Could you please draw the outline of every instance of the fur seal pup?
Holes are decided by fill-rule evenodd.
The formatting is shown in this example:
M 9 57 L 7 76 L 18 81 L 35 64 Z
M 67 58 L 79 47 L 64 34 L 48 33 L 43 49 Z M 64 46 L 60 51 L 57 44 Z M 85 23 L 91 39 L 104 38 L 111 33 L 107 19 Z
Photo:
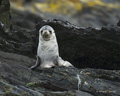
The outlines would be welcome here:
M 40 27 L 39 34 L 39 42 L 37 52 L 37 57 L 36 64 L 30 68 L 33 69 L 33 70 L 40 66 L 42 68 L 50 68 L 56 65 L 60 66 L 64 66 L 69 67 L 67 66 L 72 66 L 72 64 L 67 61 L 65 61 L 59 56 L 59 52 L 58 45 L 54 29 L 50 26 L 48 25 L 43 26 L 41 29 Z

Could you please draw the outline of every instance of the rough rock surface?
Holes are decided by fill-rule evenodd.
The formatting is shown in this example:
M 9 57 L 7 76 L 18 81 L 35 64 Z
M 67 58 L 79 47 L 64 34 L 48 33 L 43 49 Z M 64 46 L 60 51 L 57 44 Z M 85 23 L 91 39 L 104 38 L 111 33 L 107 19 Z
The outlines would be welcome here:
M 120 86 L 120 71 L 116 70 L 112 70 L 92 69 L 88 69 L 90 68 L 84 69 L 78 69 L 74 67 L 60 67 L 56 66 L 55 68 L 45 69 L 38 69 L 34 71 L 30 70 L 29 67 L 33 65 L 35 62 L 35 60 L 28 57 L 11 53 L 4 52 L 0 51 L 0 96 L 119 96 L 120 94 L 120 90 L 119 92 Z M 78 89 L 78 84 L 79 86 L 79 92 Z
M 120 19 L 117 24 L 117 26 L 119 26 L 120 28 Z
M 37 24 L 36 29 L 31 31 L 25 29 L 17 26 L 14 26 L 12 31 L 7 33 L 5 33 L 3 29 L 1 32 L 2 32 L 0 36 L 0 50 L 25 55 L 32 57 L 35 57 L 38 43 L 38 31 L 40 27 L 46 24 L 48 24 L 52 26 L 55 29 L 58 42 L 60 51 L 60 56 L 64 59 L 69 61 L 75 66 L 79 68 L 93 68 L 112 69 L 120 69 L 120 44 L 120 27 L 115 25 L 110 25 L 103 27 L 100 29 L 96 29 L 91 27 L 85 28 L 81 28 L 71 24 L 70 23 L 66 21 L 59 20 L 53 19 L 55 20 L 44 20 L 44 21 Z
M 6 31 L 10 30 L 11 26 L 11 18 L 10 9 L 10 5 L 9 0 L 0 0 L 0 24 L 2 22 L 3 23 L 5 28 L 6 28 Z
M 74 25 L 73 25 L 66 21 L 58 20 L 46 20 L 41 22 L 42 19 L 29 13 L 20 15 L 26 19 L 25 20 L 22 18 L 20 19 L 13 17 L 15 21 L 13 21 L 13 29 L 10 31 L 5 29 L 10 29 L 10 22 L 6 22 L 5 20 L 9 21 L 10 19 L 9 8 L 9 4 L 8 0 L 0 0 L 0 12 L 4 13 L 4 10 L 6 15 L 5 19 L 0 19 L 0 96 L 120 96 L 120 70 L 104 70 L 107 69 L 119 69 L 120 59 L 119 61 L 120 55 L 120 32 L 119 21 L 117 25 L 109 25 L 100 29 L 95 29 L 90 27 L 88 28 L 80 28 Z M 39 28 L 45 24 L 49 24 L 55 29 L 59 45 L 60 51 L 60 55 L 65 59 L 71 62 L 75 66 L 80 68 L 84 68 L 86 69 L 78 69 L 74 67 L 61 67 L 57 66 L 54 68 L 46 69 L 42 69 L 38 68 L 37 70 L 33 71 L 28 68 L 35 64 L 35 57 L 37 48 L 38 40 L 38 32 Z M 39 21 L 41 23 L 37 24 L 35 31 L 30 29 L 34 29 L 34 24 Z M 0 13 L 0 17 L 3 18 L 3 14 Z M 103 68 L 101 69 L 92 69 L 94 68 Z M 23 55 L 17 55 L 21 53 Z M 90 66 L 91 68 L 85 68 Z
M 115 25 L 109 25 L 100 29 L 95 29 L 90 27 L 88 28 L 80 28 L 73 25 L 66 21 L 54 20 L 45 20 L 37 25 L 36 28 L 38 31 L 41 25 L 48 24 L 52 26 L 55 29 L 60 49 L 60 54 L 61 56 L 69 61 L 77 67 L 81 68 L 90 67 L 95 68 L 114 69 L 119 69 L 120 67 L 119 65 L 120 61 L 120 37 L 120 27 L 119 27 Z
M 34 30 L 35 26 L 37 23 L 42 21 L 43 19 L 39 16 L 27 11 L 23 12 L 24 11 L 20 11 L 16 10 L 18 11 L 12 9 L 12 14 L 13 12 L 12 17 L 12 21 L 13 25 L 16 25 L 23 28 L 27 30 Z
M 103 70 L 106 69 L 119 69 L 120 45 L 120 27 L 113 25 L 109 25 L 101 29 L 87 28 L 80 28 L 74 25 L 73 25 L 66 21 L 58 20 L 46 20 L 36 25 L 36 30 L 30 31 L 20 27 L 14 25 L 12 30 L 9 32 L 5 32 L 4 28 L 0 23 L 0 81 L 0 96 L 120 96 L 120 70 Z M 73 65 L 80 68 L 84 68 L 86 69 L 78 69 L 74 67 L 60 67 L 56 66 L 55 68 L 46 69 L 42 69 L 38 68 L 37 70 L 33 71 L 28 68 L 35 64 L 35 59 L 29 57 L 35 57 L 38 41 L 38 32 L 39 28 L 45 24 L 49 24 L 55 29 L 60 49 L 60 55 L 65 59 L 72 62 Z M 93 68 L 105 68 L 103 69 L 91 69 Z M 8 52 L 2 52 L 6 50 Z M 17 55 L 21 53 L 23 55 Z M 91 68 L 85 68 L 90 66 Z

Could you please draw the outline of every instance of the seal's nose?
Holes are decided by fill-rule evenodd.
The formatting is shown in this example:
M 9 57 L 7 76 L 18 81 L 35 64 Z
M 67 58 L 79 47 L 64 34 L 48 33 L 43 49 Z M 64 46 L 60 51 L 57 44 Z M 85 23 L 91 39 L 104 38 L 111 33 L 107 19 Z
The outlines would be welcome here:
M 44 34 L 47 34 L 47 31 L 45 31 Z
M 49 34 L 49 33 L 46 29 L 43 33 L 45 34 Z

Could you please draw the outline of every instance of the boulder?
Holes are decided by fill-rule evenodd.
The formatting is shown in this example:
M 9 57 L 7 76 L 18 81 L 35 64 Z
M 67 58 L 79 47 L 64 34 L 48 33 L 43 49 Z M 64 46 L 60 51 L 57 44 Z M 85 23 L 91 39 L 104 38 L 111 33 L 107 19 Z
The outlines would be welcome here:
M 100 29 L 96 29 L 91 27 L 85 28 L 81 28 L 74 25 L 66 21 L 53 19 L 55 20 L 44 20 L 44 21 L 39 23 L 36 27 L 37 31 L 38 31 L 40 27 L 47 24 L 52 26 L 55 30 L 59 46 L 60 54 L 60 56 L 69 61 L 75 66 L 79 68 L 94 68 L 111 69 L 119 69 L 120 67 L 119 65 L 120 61 L 120 37 L 120 27 L 119 27 L 115 25 L 110 25 L 103 27 Z

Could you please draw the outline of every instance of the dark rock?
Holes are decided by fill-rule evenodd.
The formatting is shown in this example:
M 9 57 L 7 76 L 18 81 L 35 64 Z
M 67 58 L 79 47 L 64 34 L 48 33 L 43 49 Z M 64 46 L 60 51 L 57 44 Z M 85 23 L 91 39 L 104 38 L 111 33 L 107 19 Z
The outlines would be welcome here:
M 102 27 L 102 29 L 96 29 L 91 27 L 87 28 L 81 28 L 71 24 L 70 22 L 55 19 L 53 20 L 45 20 L 41 22 L 42 19 L 38 17 L 30 18 L 36 16 L 30 13 L 25 15 L 25 13 L 20 13 L 22 17 L 25 16 L 24 19 L 19 20 L 17 15 L 13 24 L 13 29 L 10 31 L 5 29 L 9 29 L 10 23 L 0 22 L 0 51 L 0 66 L 0 96 L 120 96 L 120 70 L 103 70 L 106 69 L 120 69 L 119 61 L 120 55 L 120 27 L 113 25 L 109 24 L 108 26 Z M 39 37 L 38 31 L 40 27 L 47 24 L 50 25 L 55 29 L 60 51 L 60 56 L 64 59 L 70 61 L 75 67 L 63 67 L 56 66 L 53 68 L 46 69 L 42 69 L 38 68 L 37 70 L 33 71 L 28 68 L 35 64 L 35 60 L 31 58 L 35 58 L 38 42 L 38 35 Z M 8 17 L 4 17 L 11 20 L 7 18 L 10 16 L 9 12 L 9 1 L 1 0 L 0 4 L 7 4 L 8 6 L 3 12 L 5 11 Z M 35 24 L 39 21 L 40 23 L 36 25 L 36 30 L 34 30 Z M 87 68 L 85 69 L 77 69 L 76 67 L 81 68 Z M 100 69 L 91 69 L 93 68 L 102 68 Z M 17 55 L 21 53 L 23 55 Z M 8 3 L 4 3 L 7 1 Z M 1 5 L 0 8 L 1 11 Z
M 0 0 L 0 22 L 1 22 L 5 25 L 6 31 L 9 31 L 11 28 L 11 18 L 10 9 L 10 5 L 9 0 Z
M 52 26 L 55 29 L 58 41 L 60 52 L 61 57 L 69 61 L 75 66 L 80 68 L 84 68 L 88 67 L 93 68 L 114 69 L 119 69 L 120 67 L 119 65 L 120 61 L 120 40 L 120 28 L 117 26 L 113 25 L 109 25 L 100 29 L 95 29 L 90 27 L 88 28 L 80 28 L 73 25 L 66 21 L 58 20 L 44 20 L 44 21 L 39 23 L 36 27 L 36 28 L 38 31 L 40 27 L 47 24 Z
M 13 14 L 12 17 L 12 21 L 13 25 L 14 25 L 24 28 L 28 30 L 34 30 L 35 27 L 37 23 L 42 21 L 43 19 L 39 16 L 30 12 L 26 11 L 24 12 L 23 10 L 22 12 L 17 10 L 12 10 Z
M 88 69 L 78 69 L 74 67 L 60 67 L 56 66 L 55 68 L 45 69 L 38 69 L 35 71 L 29 70 L 30 66 L 34 65 L 35 61 L 35 60 L 28 57 L 11 53 L 8 53 L 0 51 L 0 71 L 1 69 L 0 76 L 0 95 L 3 96 L 7 95 L 8 96 L 14 96 L 12 95 L 19 96 L 66 96 L 113 96 L 119 96 L 120 94 L 119 90 L 120 88 L 120 71 L 116 70 Z M 78 92 L 78 84 L 80 88 L 79 87 L 80 90 Z M 80 84 L 77 83 L 79 82 Z
M 2 4 L 2 0 L 0 2 L 0 6 Z
M 117 24 L 117 26 L 119 26 L 120 28 L 120 19 Z
M 5 33 L 4 30 L 5 32 L 5 27 L 3 23 L 1 21 L 0 24 L 1 35 Z
M 36 54 L 37 47 L 38 43 L 38 35 L 39 37 L 38 31 L 40 28 L 42 26 L 47 24 L 51 26 L 55 29 L 58 42 L 59 45 L 60 55 L 63 59 L 70 61 L 73 65 L 79 68 L 93 68 L 112 69 L 120 69 L 120 64 L 119 66 L 120 60 L 120 35 L 120 27 L 119 27 L 115 25 L 110 25 L 103 27 L 101 28 L 103 29 L 96 29 L 91 27 L 85 28 L 81 28 L 71 24 L 70 22 L 55 19 L 53 20 L 44 20 L 44 21 L 37 24 L 36 29 L 31 31 L 25 29 L 17 26 L 14 26 L 12 31 L 7 33 L 3 32 L 0 36 L 0 50 L 26 55 L 35 58 Z
M 1 34 L 0 37 L 0 47 L 1 45 L 0 50 L 1 50 L 9 52 L 17 53 L 30 56 L 35 57 L 37 45 L 37 43 L 35 44 L 37 38 L 35 36 L 36 32 L 34 31 L 28 31 L 22 28 L 15 26 L 14 26 L 12 31 L 6 33 L 5 31 L 1 29 L 2 31 L 2 33 L 0 33 Z

